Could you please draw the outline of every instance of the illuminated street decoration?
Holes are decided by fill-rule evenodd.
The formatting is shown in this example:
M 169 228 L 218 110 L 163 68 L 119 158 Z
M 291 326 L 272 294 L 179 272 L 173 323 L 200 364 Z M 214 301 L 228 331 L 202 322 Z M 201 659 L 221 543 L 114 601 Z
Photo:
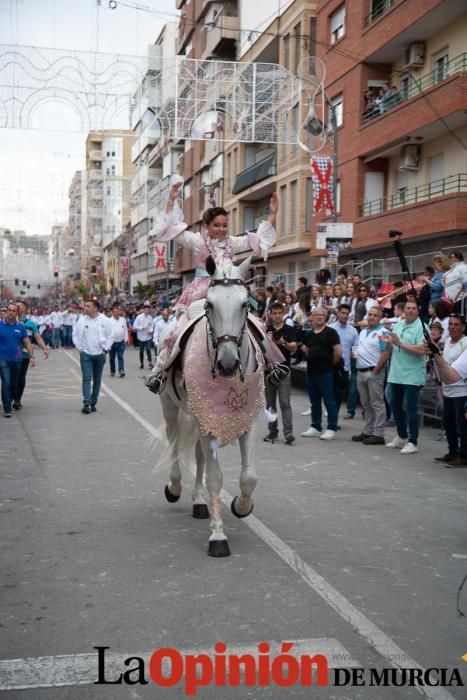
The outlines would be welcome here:
M 14 45 L 0 45 L 0 127 L 31 129 L 35 111 L 43 105 L 60 103 L 69 106 L 78 119 L 77 131 L 87 132 L 131 127 L 137 118 L 147 112 L 164 139 L 193 139 L 231 142 L 285 144 L 303 143 L 309 134 L 310 110 L 315 111 L 309 100 L 317 101 L 318 88 L 310 89 L 309 79 L 305 90 L 300 79 L 278 64 L 196 60 L 179 56 L 164 60 L 152 46 L 148 56 L 136 56 L 77 51 Z M 294 108 L 299 109 L 300 120 L 293 124 L 289 114 Z M 64 123 L 64 130 L 71 130 L 68 125 Z

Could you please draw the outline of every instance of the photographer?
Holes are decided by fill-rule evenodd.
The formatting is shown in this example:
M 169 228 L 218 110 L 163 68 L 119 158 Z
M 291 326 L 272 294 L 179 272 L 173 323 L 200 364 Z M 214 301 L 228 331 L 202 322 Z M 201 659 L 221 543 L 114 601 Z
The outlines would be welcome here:
M 284 306 L 278 302 L 272 302 L 269 309 L 267 331 L 269 338 L 274 341 L 284 356 L 284 362 L 290 369 L 290 356 L 297 348 L 295 328 L 284 322 Z M 277 397 L 278 397 L 282 417 L 284 437 L 286 444 L 292 444 L 295 440 L 293 433 L 292 412 L 290 403 L 291 387 L 291 373 L 279 384 L 273 386 L 270 382 L 266 382 L 266 406 L 277 411 Z M 268 423 L 269 434 L 263 440 L 267 442 L 274 442 L 278 436 L 278 419 Z

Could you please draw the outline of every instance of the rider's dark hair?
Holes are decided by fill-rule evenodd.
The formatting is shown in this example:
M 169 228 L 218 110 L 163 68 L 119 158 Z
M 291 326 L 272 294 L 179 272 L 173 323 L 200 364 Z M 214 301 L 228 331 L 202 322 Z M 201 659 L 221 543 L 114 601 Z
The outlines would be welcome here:
M 226 217 L 228 216 L 227 211 L 222 207 L 214 207 L 206 210 L 203 215 L 203 222 L 208 225 L 218 216 L 222 215 Z

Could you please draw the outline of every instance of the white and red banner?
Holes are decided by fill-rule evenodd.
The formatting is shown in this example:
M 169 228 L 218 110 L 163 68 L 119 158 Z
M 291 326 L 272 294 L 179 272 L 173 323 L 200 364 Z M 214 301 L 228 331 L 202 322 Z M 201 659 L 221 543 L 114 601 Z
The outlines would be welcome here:
M 129 275 L 129 258 L 125 256 L 121 256 L 120 259 L 120 272 L 122 277 L 128 277 Z
M 315 213 L 328 210 L 332 213 L 334 212 L 333 193 L 333 165 L 332 158 L 327 156 L 316 156 L 311 158 L 310 163 L 312 175 L 314 198 L 313 209 Z
M 154 247 L 155 260 L 154 265 L 155 269 L 161 269 L 166 270 L 166 259 L 167 245 L 159 245 L 155 244 Z

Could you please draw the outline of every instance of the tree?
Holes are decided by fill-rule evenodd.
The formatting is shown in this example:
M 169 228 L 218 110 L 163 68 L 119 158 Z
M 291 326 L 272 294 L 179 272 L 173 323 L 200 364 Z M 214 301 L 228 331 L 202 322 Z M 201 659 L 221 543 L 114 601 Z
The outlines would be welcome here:
M 81 296 L 85 299 L 86 299 L 89 293 L 89 289 L 85 282 L 81 280 L 76 286 L 76 289 L 80 295 Z

